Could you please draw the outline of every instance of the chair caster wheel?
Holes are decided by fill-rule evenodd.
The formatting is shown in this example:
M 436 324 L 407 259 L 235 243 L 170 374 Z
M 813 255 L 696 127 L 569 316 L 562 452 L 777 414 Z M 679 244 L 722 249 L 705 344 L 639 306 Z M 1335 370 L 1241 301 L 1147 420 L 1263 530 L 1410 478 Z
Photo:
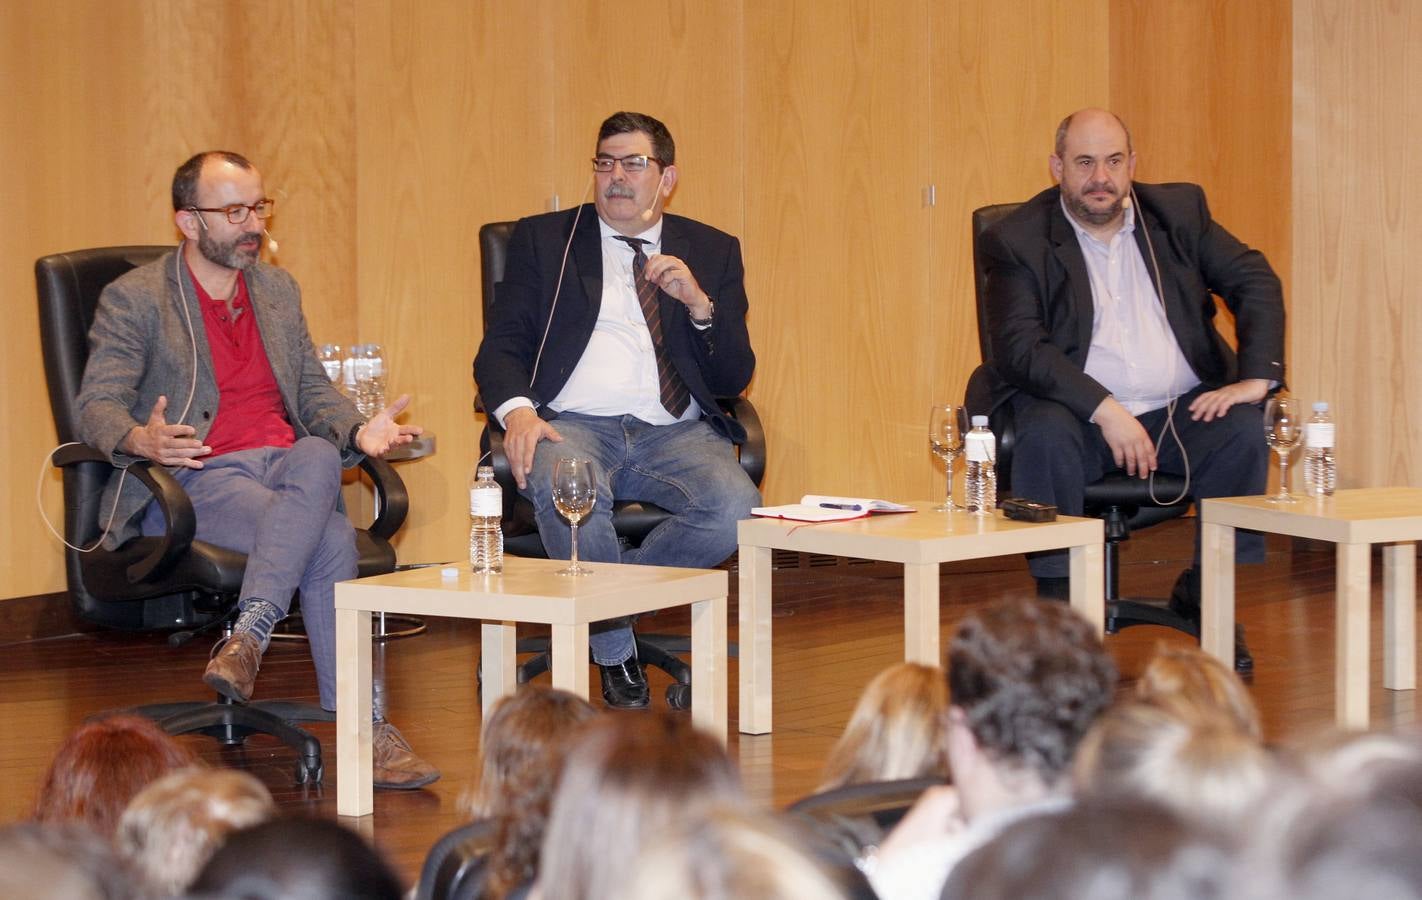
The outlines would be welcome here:
M 296 766 L 295 779 L 298 785 L 319 785 L 323 782 L 324 765 L 321 761 L 310 765 L 304 761 L 299 761 Z
M 691 686 L 677 682 L 668 686 L 666 690 L 666 700 L 670 708 L 680 710 L 689 709 L 691 705 Z

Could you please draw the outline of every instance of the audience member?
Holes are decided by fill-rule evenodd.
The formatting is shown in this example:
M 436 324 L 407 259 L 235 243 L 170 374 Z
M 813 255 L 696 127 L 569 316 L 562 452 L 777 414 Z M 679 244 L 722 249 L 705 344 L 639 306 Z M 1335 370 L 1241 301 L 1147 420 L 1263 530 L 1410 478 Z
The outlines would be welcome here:
M 543 900 L 588 900 L 619 896 L 634 873 L 640 842 L 663 832 L 675 822 L 694 821 L 719 805 L 738 807 L 747 803 L 737 771 L 717 738 L 694 729 L 687 717 L 660 712 L 637 717 L 604 717 L 589 722 L 567 753 L 543 843 L 537 889 Z
M 1197 832 L 1164 809 L 1144 804 L 1083 804 L 1020 820 L 957 864 L 941 896 L 945 900 L 1055 900 L 1059 898 L 1088 898 L 1092 900 L 1210 900 L 1222 896 L 1231 860 L 1222 842 L 1207 832 Z
M 885 669 L 868 684 L 856 705 L 846 729 L 829 756 L 819 789 L 823 791 L 854 784 L 890 780 L 935 777 L 946 780 L 949 773 L 942 720 L 948 709 L 948 688 L 940 668 L 905 661 Z
M 784 823 L 769 814 L 727 807 L 673 824 L 669 830 L 653 838 L 635 865 L 625 895 L 632 900 L 660 900 L 669 896 L 689 900 L 833 900 L 852 896 L 838 875 L 816 858 Z
M 1277 784 L 1275 760 L 1258 742 L 1209 709 L 1194 709 L 1199 715 L 1193 722 L 1147 703 L 1132 700 L 1105 712 L 1079 747 L 1073 773 L 1077 798 L 1137 798 L 1156 802 L 1193 825 L 1227 834 L 1236 830 L 1257 810 Z
M 1263 739 L 1259 712 L 1247 687 L 1235 672 L 1194 644 L 1182 645 L 1161 644 L 1157 649 L 1135 687 L 1135 698 L 1161 708 L 1188 722 L 1195 721 L 1202 715 L 1223 715 L 1241 732 L 1257 741 Z
M 259 780 L 244 772 L 226 769 L 191 768 L 172 773 L 151 783 L 134 797 L 118 823 L 114 841 L 118 850 L 151 887 L 165 896 L 183 893 L 229 833 L 264 822 L 277 814 L 272 796 Z
M 125 807 L 140 790 L 165 773 L 197 763 L 193 754 L 150 720 L 132 715 L 112 715 L 89 721 L 74 731 L 56 751 L 38 792 L 33 817 L 39 823 L 83 822 L 107 839 L 111 837 Z
M 228 900 L 401 900 L 402 893 L 398 877 L 375 849 L 354 832 L 328 819 L 278 818 L 232 834 L 208 862 L 191 888 L 190 897 Z
M 482 896 L 499 898 L 533 882 L 538 870 L 539 853 L 557 780 L 553 775 L 559 772 L 577 728 L 597 714 L 589 702 L 569 692 L 528 685 L 498 702 L 482 728 L 481 777 L 467 804 L 471 817 L 487 819 L 493 827 L 493 850 L 488 857 Z
M 1067 773 L 1077 746 L 1113 695 L 1117 672 L 1092 626 L 1066 606 L 1019 599 L 999 603 L 965 617 L 954 636 L 947 657 L 951 704 L 946 720 L 946 739 L 955 786 L 929 789 L 876 853 L 863 861 L 867 873 L 879 896 L 908 899 L 936 897 L 956 862 L 1017 819 L 1067 806 Z
M 0 897 L 30 900 L 128 900 L 143 897 L 138 884 L 107 840 L 83 824 L 53 824 L 21 823 L 0 827 Z

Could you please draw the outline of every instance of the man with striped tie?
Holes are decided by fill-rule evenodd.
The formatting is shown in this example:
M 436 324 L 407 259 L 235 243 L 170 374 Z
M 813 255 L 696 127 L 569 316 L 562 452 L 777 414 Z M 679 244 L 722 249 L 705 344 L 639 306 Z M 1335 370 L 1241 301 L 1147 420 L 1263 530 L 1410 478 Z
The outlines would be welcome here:
M 520 220 L 510 240 L 504 279 L 499 285 L 473 369 L 479 392 L 492 417 L 505 432 L 504 445 L 519 490 L 533 504 L 542 541 L 551 558 L 569 556 L 569 527 L 552 502 L 552 474 L 558 459 L 576 456 L 593 460 L 597 485 L 597 505 L 579 527 L 579 557 L 586 560 L 694 567 L 715 566 L 736 549 L 736 522 L 760 502 L 758 491 L 738 464 L 734 447 L 746 434 L 715 402 L 745 390 L 756 363 L 745 324 L 747 305 L 738 239 L 698 222 L 662 211 L 678 181 L 674 142 L 664 123 L 641 113 L 618 112 L 602 123 L 592 164 L 594 204 Z M 596 625 L 590 637 L 593 659 L 601 666 L 603 698 L 613 707 L 638 708 L 648 705 L 646 681 L 637 659 L 629 621 Z M 614 501 L 649 501 L 673 514 L 633 549 L 621 550 L 610 520 Z

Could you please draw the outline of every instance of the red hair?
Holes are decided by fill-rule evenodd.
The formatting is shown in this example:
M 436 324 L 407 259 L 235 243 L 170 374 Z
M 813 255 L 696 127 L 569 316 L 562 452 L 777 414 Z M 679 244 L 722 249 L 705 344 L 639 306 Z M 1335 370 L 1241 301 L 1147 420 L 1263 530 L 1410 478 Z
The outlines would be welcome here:
M 114 715 L 92 720 L 77 728 L 57 750 L 38 792 L 33 819 L 42 823 L 83 822 L 105 837 L 111 837 L 119 819 L 132 797 L 154 780 L 171 771 L 198 763 L 193 754 L 149 719 L 128 715 Z

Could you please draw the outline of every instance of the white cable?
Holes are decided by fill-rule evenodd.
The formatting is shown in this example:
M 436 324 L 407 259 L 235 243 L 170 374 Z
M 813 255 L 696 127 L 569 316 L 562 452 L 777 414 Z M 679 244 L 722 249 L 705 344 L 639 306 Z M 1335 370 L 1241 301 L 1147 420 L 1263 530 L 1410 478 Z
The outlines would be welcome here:
M 40 517 L 52 535 L 67 547 L 80 553 L 88 553 L 98 548 L 110 533 L 115 515 L 123 484 L 127 474 L 127 466 L 119 466 L 121 474 L 112 505 L 102 532 L 93 545 L 86 548 L 73 545 L 54 527 L 47 515 L 42 501 L 45 472 L 52 467 L 52 460 L 55 453 L 68 446 L 77 446 L 83 443 L 78 441 L 62 443 L 47 453 L 42 463 L 36 487 L 36 502 Z
M 567 261 L 578 223 L 584 207 L 595 183 L 595 176 L 589 176 L 588 186 L 575 214 L 572 227 L 564 249 L 550 310 L 543 334 L 536 354 L 529 381 L 530 393 L 537 374 L 560 294 Z
M 1185 470 L 1184 483 L 1179 494 L 1168 502 L 1162 502 L 1155 494 L 1155 471 L 1150 472 L 1148 489 L 1151 500 L 1158 506 L 1173 506 L 1188 496 L 1191 478 L 1189 457 L 1174 423 L 1174 416 L 1179 396 L 1171 396 L 1165 407 L 1166 417 L 1155 443 L 1157 458 L 1167 430 L 1173 436 L 1181 455 Z M 1148 227 L 1132 186 L 1130 190 L 1132 206 L 1136 210 L 1137 226 L 1143 233 L 1151 260 L 1158 300 L 1164 310 L 1165 302 L 1162 277 Z M 1173 387 L 1176 373 L 1176 353 L 1168 354 L 1170 365 L 1167 383 Z

